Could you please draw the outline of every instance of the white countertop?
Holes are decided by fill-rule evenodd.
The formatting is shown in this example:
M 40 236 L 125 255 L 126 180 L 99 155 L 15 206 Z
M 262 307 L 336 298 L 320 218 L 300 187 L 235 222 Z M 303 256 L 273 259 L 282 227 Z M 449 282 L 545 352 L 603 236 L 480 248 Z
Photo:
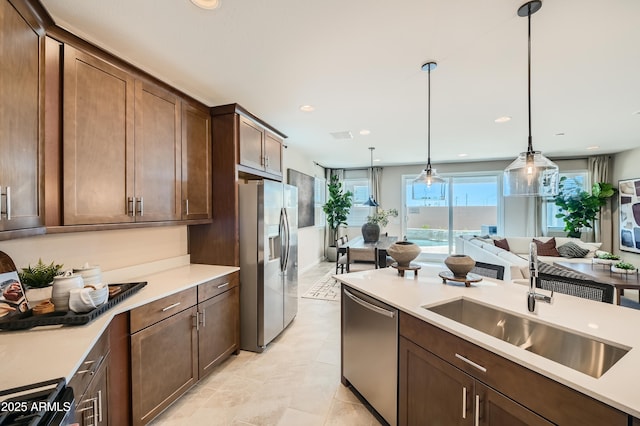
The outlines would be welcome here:
M 80 326 L 54 326 L 38 327 L 22 331 L 0 331 L 0 363 L 3 367 L 0 373 L 0 389 L 7 389 L 46 380 L 63 377 L 69 380 L 114 316 L 121 313 L 207 281 L 240 270 L 236 267 L 194 264 L 190 264 L 135 277 L 127 281 L 121 280 L 117 282 L 135 282 L 146 281 L 147 285 L 136 293 L 116 305 L 88 324 Z
M 437 274 L 445 268 L 423 265 L 416 280 L 412 272 L 406 272 L 405 277 L 400 277 L 395 269 L 388 268 L 338 275 L 335 278 L 375 298 L 464 339 L 636 417 L 640 418 L 640 394 L 637 390 L 640 376 L 640 311 L 619 306 L 556 293 L 553 305 L 537 302 L 538 311 L 535 315 L 527 311 L 527 286 L 487 279 L 466 289 L 463 284 L 444 284 Z M 457 299 L 462 297 L 496 307 L 524 317 L 531 317 L 538 321 L 549 324 L 632 349 L 603 375 L 597 379 L 525 350 L 427 310 L 421 306 L 437 304 Z

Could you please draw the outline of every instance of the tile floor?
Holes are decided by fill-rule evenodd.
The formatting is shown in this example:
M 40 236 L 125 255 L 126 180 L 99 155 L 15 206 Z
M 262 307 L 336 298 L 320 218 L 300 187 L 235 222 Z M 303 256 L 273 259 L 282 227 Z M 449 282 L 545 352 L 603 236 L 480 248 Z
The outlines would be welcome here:
M 151 423 L 155 426 L 192 425 L 289 425 L 293 426 L 334 425 L 357 426 L 380 425 L 378 421 L 351 392 L 340 383 L 340 302 L 300 298 L 298 314 L 290 326 L 260 354 L 244 351 L 228 360 L 209 376 L 196 385 Z M 322 263 L 299 276 L 299 295 L 303 294 L 318 279 L 334 268 L 334 263 Z

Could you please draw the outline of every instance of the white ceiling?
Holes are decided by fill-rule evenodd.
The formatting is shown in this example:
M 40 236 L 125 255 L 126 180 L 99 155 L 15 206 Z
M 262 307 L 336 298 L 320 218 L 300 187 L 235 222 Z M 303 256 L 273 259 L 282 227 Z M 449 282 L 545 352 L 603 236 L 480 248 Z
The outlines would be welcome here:
M 201 10 L 186 0 L 41 0 L 57 24 L 123 58 L 211 106 L 237 102 L 288 136 L 287 145 L 298 148 L 324 167 L 368 167 L 370 160 L 369 146 L 375 147 L 374 158 L 382 165 L 426 163 L 426 100 L 427 74 L 419 69 L 424 62 L 435 59 L 439 66 L 431 73 L 432 163 L 514 158 L 527 144 L 527 20 L 517 16 L 517 9 L 525 0 L 323 0 L 223 0 L 218 10 Z M 534 148 L 552 157 L 583 156 L 616 152 L 640 146 L 640 0 L 545 0 L 542 9 L 532 17 L 532 111 Z M 335 140 L 329 133 L 351 131 L 353 140 Z M 315 106 L 315 112 L 303 113 L 298 108 L 306 103 Z M 511 116 L 513 120 L 499 125 L 493 121 L 500 116 Z M 361 136 L 359 130 L 368 129 L 371 135 Z

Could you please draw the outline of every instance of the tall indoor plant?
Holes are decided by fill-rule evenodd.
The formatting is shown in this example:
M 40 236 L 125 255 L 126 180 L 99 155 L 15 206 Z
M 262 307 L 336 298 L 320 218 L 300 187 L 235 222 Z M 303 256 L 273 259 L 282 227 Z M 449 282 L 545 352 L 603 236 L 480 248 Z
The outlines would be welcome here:
M 327 223 L 330 231 L 329 236 L 329 247 L 335 247 L 335 242 L 338 237 L 338 230 L 341 225 L 347 225 L 346 221 L 351 207 L 353 194 L 349 191 L 344 191 L 342 184 L 339 180 L 338 176 L 333 175 L 330 180 L 328 187 L 329 196 L 327 201 L 323 206 L 323 210 L 326 215 Z
M 566 231 L 568 237 L 580 238 L 581 234 L 583 228 L 593 228 L 594 221 L 597 220 L 600 210 L 606 203 L 609 198 L 614 195 L 615 191 L 612 184 L 601 182 L 593 184 L 591 193 L 576 188 L 571 186 L 566 186 L 566 177 L 561 177 L 559 184 L 559 189 L 558 194 L 554 198 L 555 204 L 560 208 L 560 212 L 554 217 L 563 219 L 565 224 L 564 231 Z

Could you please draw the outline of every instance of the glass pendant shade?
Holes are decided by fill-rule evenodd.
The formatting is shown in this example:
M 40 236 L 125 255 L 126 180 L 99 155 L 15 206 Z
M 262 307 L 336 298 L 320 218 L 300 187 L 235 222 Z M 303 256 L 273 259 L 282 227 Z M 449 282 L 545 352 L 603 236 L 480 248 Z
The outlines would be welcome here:
M 528 21 L 528 130 L 529 130 L 527 151 L 519 154 L 518 158 L 511 163 L 503 172 L 503 196 L 554 196 L 558 193 L 559 171 L 558 166 L 546 157 L 539 151 L 534 151 L 532 141 L 531 98 L 531 15 L 540 10 L 543 3 L 539 0 L 533 0 L 526 3 L 519 8 L 517 14 L 521 17 L 527 17 Z
M 374 200 L 372 196 L 370 196 L 368 200 L 364 203 L 362 204 L 365 206 L 376 207 L 380 205 Z
M 547 158 L 539 151 L 529 151 L 525 152 L 521 152 L 518 157 L 504 170 L 503 177 L 503 196 L 552 196 L 556 195 L 558 191 L 559 175 L 559 169 L 557 165 Z

